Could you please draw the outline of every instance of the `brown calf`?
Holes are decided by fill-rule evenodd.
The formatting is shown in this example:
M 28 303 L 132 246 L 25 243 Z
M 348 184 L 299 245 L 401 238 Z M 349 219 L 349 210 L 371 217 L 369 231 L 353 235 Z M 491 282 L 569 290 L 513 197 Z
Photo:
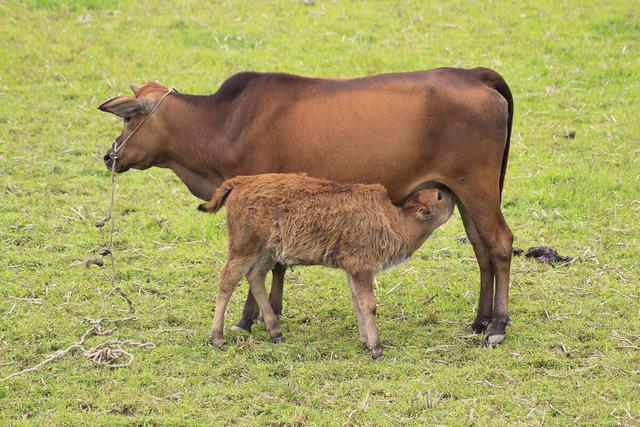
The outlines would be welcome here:
M 282 265 L 321 265 L 343 269 L 347 275 L 362 342 L 368 347 L 374 360 L 383 356 L 375 321 L 376 306 L 372 286 L 373 277 L 383 270 L 407 259 L 430 236 L 434 229 L 445 223 L 452 215 L 455 202 L 454 197 L 446 190 L 434 188 L 420 190 L 409 197 L 403 207 L 394 206 L 382 185 L 342 184 L 295 174 L 264 174 L 237 177 L 224 182 L 218 189 L 209 203 L 201 204 L 199 210 L 216 213 L 226 202 L 229 247 L 227 260 L 220 273 L 219 285 L 211 337 L 213 345 L 222 347 L 224 315 L 228 301 L 241 278 L 245 276 L 263 315 L 266 327 L 275 343 L 283 340 L 277 318 L 268 300 L 264 286 L 267 273 L 278 263 Z

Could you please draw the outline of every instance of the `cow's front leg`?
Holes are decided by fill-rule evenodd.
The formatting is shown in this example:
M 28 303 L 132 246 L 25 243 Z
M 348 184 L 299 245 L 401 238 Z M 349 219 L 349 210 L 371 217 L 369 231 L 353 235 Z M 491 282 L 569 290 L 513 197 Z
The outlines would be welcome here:
M 258 318 L 259 314 L 259 308 L 255 299 L 253 295 L 250 287 L 249 287 L 247 296 L 241 319 L 236 325 L 237 327 L 245 330 L 250 332 L 254 321 Z

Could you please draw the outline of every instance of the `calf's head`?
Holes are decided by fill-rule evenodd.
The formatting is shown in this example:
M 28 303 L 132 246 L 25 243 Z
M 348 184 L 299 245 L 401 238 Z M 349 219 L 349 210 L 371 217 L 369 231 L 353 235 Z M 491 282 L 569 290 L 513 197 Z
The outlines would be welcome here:
M 426 188 L 418 191 L 411 195 L 406 201 L 403 206 L 404 211 L 421 225 L 426 227 L 431 231 L 445 223 L 452 215 L 456 200 L 456 198 L 450 190 L 442 188 Z
M 114 151 L 129 137 L 129 141 L 118 151 L 115 172 L 125 172 L 131 168 L 144 169 L 161 163 L 164 152 L 162 133 L 163 133 L 161 108 L 157 109 L 136 132 L 136 127 L 151 113 L 158 102 L 168 89 L 158 83 L 152 82 L 141 86 L 137 85 L 130 85 L 135 96 L 120 96 L 109 99 L 97 107 L 102 111 L 111 113 L 123 119 L 123 129 L 111 147 L 104 155 L 104 161 L 107 168 L 111 170 L 113 166 Z M 134 131 L 136 135 L 130 136 Z

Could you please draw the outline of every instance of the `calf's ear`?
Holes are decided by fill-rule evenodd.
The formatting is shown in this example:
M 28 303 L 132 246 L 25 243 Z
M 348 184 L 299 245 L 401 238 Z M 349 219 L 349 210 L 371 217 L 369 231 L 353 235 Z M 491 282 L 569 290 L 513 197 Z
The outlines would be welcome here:
M 434 211 L 429 207 L 421 207 L 417 209 L 416 214 L 416 218 L 421 221 L 426 221 L 432 219 L 435 215 Z
M 102 111 L 111 113 L 121 117 L 131 117 L 140 112 L 147 113 L 151 111 L 155 102 L 149 99 L 129 97 L 127 96 L 119 96 L 110 99 L 102 103 L 98 108 Z

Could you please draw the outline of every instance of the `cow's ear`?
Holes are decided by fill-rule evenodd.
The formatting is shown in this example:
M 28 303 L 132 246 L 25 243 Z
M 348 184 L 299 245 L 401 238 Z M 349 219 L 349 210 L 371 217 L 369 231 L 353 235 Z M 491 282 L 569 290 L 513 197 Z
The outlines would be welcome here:
M 130 117 L 141 111 L 141 109 L 137 99 L 132 97 L 124 96 L 119 96 L 110 99 L 102 103 L 98 108 L 98 109 L 102 111 L 111 113 L 120 117 Z
M 144 98 L 137 98 L 125 96 L 118 96 L 110 99 L 101 104 L 98 108 L 102 111 L 114 114 L 120 117 L 131 117 L 138 113 L 148 113 L 152 110 L 155 103 L 153 100 Z

